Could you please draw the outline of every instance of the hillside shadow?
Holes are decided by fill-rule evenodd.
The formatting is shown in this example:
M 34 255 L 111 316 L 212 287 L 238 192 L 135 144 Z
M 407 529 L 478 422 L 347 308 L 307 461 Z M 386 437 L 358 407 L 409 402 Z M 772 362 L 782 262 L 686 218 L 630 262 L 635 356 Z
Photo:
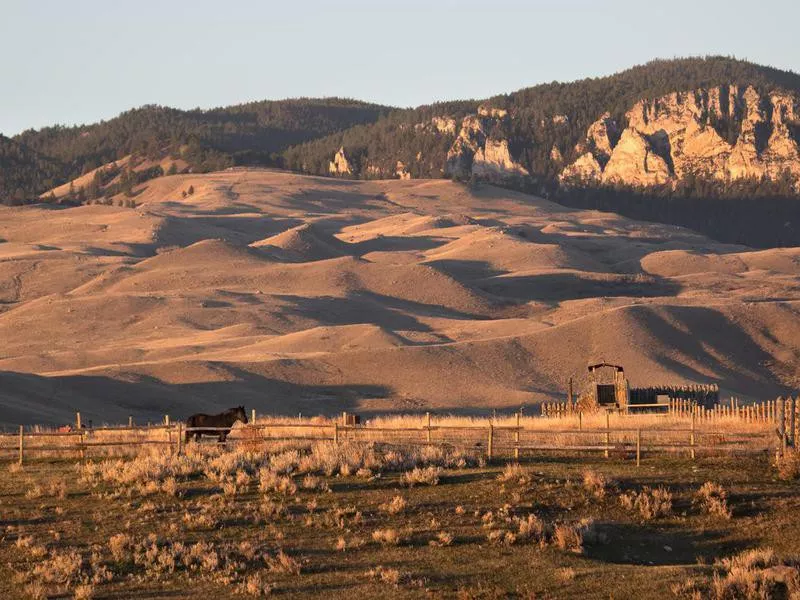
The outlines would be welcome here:
M 196 412 L 216 413 L 235 405 L 244 405 L 248 412 L 253 408 L 260 414 L 291 416 L 304 415 L 335 415 L 345 410 L 353 413 L 362 399 L 384 398 L 391 394 L 391 389 L 383 385 L 325 385 L 299 384 L 270 378 L 228 365 L 218 365 L 225 381 L 172 384 L 147 375 L 126 375 L 127 380 L 88 375 L 69 375 L 48 377 L 0 370 L 0 387 L 3 391 L 0 401 L 0 421 L 5 427 L 18 425 L 49 424 L 55 425 L 74 422 L 76 412 L 80 412 L 83 424 L 126 423 L 130 415 L 137 424 L 160 423 L 167 413 L 174 420 L 182 420 Z
M 426 261 L 425 264 L 459 281 L 468 281 L 486 279 L 507 273 L 509 271 L 498 270 L 492 267 L 490 263 L 486 261 L 455 259 L 436 259 L 438 260 Z
M 412 314 L 399 310 L 399 306 L 392 306 L 370 297 L 368 293 L 357 293 L 344 298 L 332 296 L 312 297 L 289 295 L 280 295 L 276 297 L 292 304 L 279 310 L 279 315 L 284 318 L 300 318 L 313 320 L 321 325 L 336 326 L 368 323 L 392 330 L 402 330 L 426 332 L 431 331 L 430 327 L 422 323 Z
M 449 239 L 441 238 L 430 236 L 380 236 L 364 241 L 350 244 L 352 251 L 360 255 L 366 254 L 372 252 L 413 251 L 424 251 L 439 247 L 449 242 Z
M 518 300 L 552 302 L 600 297 L 651 297 L 674 296 L 680 292 L 682 285 L 670 280 L 641 278 L 643 279 L 610 276 L 606 279 L 593 279 L 572 273 L 544 273 L 533 275 L 494 277 L 482 280 L 478 285 L 479 289 L 497 296 L 514 298 Z
M 746 332 L 730 321 L 721 313 L 711 308 L 674 306 L 665 309 L 669 314 L 663 315 L 651 310 L 642 310 L 637 315 L 642 321 L 644 327 L 666 348 L 681 348 L 682 354 L 693 357 L 695 363 L 706 366 L 715 372 L 715 377 L 711 377 L 668 355 L 659 354 L 656 358 L 665 368 L 691 381 L 709 381 L 735 388 L 738 393 L 762 398 L 766 395 L 775 395 L 789 391 L 769 382 L 774 382 L 774 375 L 766 368 L 774 359 L 751 339 Z M 729 365 L 753 365 L 750 373 L 734 368 Z M 772 393 L 765 391 L 765 386 L 773 387 Z M 703 331 L 703 337 L 695 335 L 695 331 Z

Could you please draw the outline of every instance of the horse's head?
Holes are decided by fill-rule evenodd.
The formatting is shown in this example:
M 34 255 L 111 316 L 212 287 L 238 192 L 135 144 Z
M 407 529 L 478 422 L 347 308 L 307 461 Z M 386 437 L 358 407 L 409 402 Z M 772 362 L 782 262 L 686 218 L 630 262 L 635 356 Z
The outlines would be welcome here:
M 233 410 L 236 418 L 246 424 L 249 422 L 247 416 L 244 406 L 240 406 Z

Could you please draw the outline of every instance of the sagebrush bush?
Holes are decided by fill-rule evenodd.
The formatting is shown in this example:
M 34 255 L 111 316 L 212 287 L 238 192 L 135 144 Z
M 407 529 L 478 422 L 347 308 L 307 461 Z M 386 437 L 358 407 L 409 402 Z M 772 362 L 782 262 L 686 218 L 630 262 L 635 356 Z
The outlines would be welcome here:
M 776 466 L 778 473 L 780 479 L 788 481 L 800 479 L 800 451 L 786 450 L 783 454 L 776 459 Z
M 608 483 L 607 479 L 600 473 L 590 470 L 586 470 L 583 474 L 583 485 L 584 489 L 597 499 L 603 498 L 605 496 Z
M 639 492 L 631 492 L 620 495 L 620 502 L 625 509 L 638 511 L 643 520 L 648 521 L 656 518 L 670 516 L 672 509 L 672 494 L 665 488 L 661 486 L 655 489 L 645 487 Z
M 402 477 L 402 482 L 410 487 L 417 485 L 429 485 L 433 486 L 439 484 L 439 477 L 441 472 L 441 468 L 433 466 L 429 466 L 424 468 L 416 467 L 410 471 L 405 472 Z
M 701 511 L 706 514 L 720 517 L 724 519 L 730 519 L 732 516 L 732 512 L 728 505 L 727 498 L 727 492 L 718 484 L 711 482 L 705 482 L 697 492 L 695 496 L 695 504 L 698 505 Z

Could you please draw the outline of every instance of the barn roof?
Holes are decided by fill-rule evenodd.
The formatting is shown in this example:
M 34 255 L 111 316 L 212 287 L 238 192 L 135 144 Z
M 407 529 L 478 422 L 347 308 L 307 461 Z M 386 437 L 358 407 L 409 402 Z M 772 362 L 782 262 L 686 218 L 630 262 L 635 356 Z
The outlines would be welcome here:
M 614 368 L 619 371 L 623 371 L 624 370 L 621 365 L 617 365 L 603 361 L 598 363 L 588 365 L 588 369 L 590 372 L 598 368 L 603 367 L 610 367 Z

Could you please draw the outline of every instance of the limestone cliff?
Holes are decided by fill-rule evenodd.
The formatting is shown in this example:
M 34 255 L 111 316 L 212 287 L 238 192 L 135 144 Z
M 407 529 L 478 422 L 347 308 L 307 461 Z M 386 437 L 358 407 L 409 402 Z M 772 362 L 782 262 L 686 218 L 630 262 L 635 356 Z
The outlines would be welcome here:
M 329 173 L 333 175 L 351 175 L 353 172 L 352 166 L 346 155 L 343 147 L 340 147 L 338 151 L 335 154 L 333 160 L 329 162 Z
M 580 180 L 606 184 L 619 183 L 634 186 L 674 185 L 690 173 L 724 181 L 729 181 L 747 177 L 758 178 L 764 176 L 775 178 L 787 171 L 798 181 L 800 177 L 800 151 L 793 129 L 800 125 L 797 97 L 784 93 L 761 94 L 752 87 L 722 86 L 709 89 L 673 93 L 654 100 L 636 102 L 626 115 L 627 126 L 615 142 L 618 124 L 606 113 L 588 128 L 586 136 L 576 147 L 577 159 L 565 166 L 560 175 L 561 182 Z M 726 140 L 714 126 L 721 122 L 737 125 L 738 135 L 733 143 Z
M 528 171 L 512 157 L 507 139 L 491 137 L 493 130 L 498 126 L 503 124 L 510 118 L 506 110 L 484 106 L 479 106 L 477 114 L 464 117 L 458 135 L 447 154 L 445 174 L 449 176 L 466 177 L 473 175 L 492 180 L 496 180 L 529 175 Z

